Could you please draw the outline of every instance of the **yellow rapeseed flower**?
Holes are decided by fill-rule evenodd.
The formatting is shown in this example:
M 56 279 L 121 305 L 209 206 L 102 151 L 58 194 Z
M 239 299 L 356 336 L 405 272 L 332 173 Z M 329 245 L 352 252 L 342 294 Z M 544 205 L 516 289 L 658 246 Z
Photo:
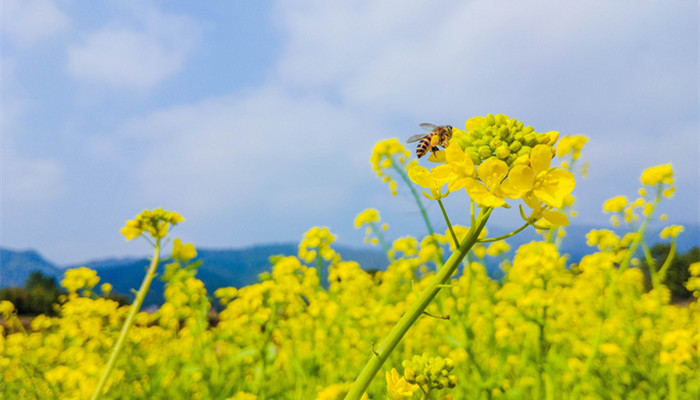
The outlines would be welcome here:
M 673 170 L 671 164 L 665 164 L 657 166 L 644 170 L 640 178 L 643 185 L 650 186 L 655 186 L 661 183 L 664 183 L 668 185 L 673 185 Z
M 167 211 L 160 208 L 152 210 L 145 210 L 138 215 L 134 220 L 127 221 L 125 226 L 121 229 L 121 233 L 125 236 L 127 241 L 131 240 L 139 236 L 143 233 L 147 233 L 152 237 L 157 240 L 161 239 L 167 235 L 170 226 L 173 226 L 180 222 L 184 221 L 184 218 L 176 212 Z
M 433 171 L 433 176 L 444 183 L 448 183 L 448 192 L 454 192 L 463 188 L 476 177 L 475 172 L 476 168 L 470 155 L 465 152 L 460 146 L 455 143 L 449 145 L 445 151 L 445 164 L 436 167 Z
M 486 207 L 501 207 L 507 205 L 503 199 L 504 194 L 501 188 L 501 182 L 507 177 L 509 170 L 508 166 L 504 161 L 494 158 L 489 158 L 480 164 L 477 170 L 478 177 L 483 184 L 474 179 L 468 180 L 465 188 L 469 196 L 477 203 Z
M 192 243 L 182 244 L 182 239 L 176 238 L 173 243 L 173 247 L 171 257 L 181 259 L 187 261 L 197 256 L 197 252 L 194 245 Z
M 426 168 L 416 164 L 412 164 L 408 169 L 408 175 L 410 180 L 417 185 L 430 190 L 431 194 L 422 191 L 425 197 L 432 200 L 439 200 L 445 197 L 449 194 L 449 190 L 443 194 L 442 187 L 445 182 L 438 179 L 435 176 L 431 171 Z
M 580 135 L 574 136 L 565 136 L 560 139 L 557 145 L 557 156 L 562 157 L 569 154 L 572 154 L 572 159 L 577 160 L 580 156 L 581 151 L 588 139 L 587 137 Z
M 624 196 L 617 196 L 608 200 L 603 204 L 603 208 L 604 212 L 622 212 L 625 207 L 627 206 L 628 202 L 627 198 Z
M 672 225 L 667 227 L 666 227 L 661 231 L 660 236 L 663 239 L 672 238 L 676 238 L 680 233 L 684 231 L 684 227 L 680 225 Z
M 404 377 L 399 375 L 396 369 L 392 368 L 391 372 L 386 372 L 385 376 L 387 384 L 387 388 L 390 399 L 395 400 L 400 400 L 407 397 L 412 397 L 414 392 L 420 388 L 416 385 L 408 383 Z
M 557 208 L 561 208 L 566 198 L 573 190 L 575 186 L 575 180 L 572 174 L 566 170 L 549 168 L 552 158 L 552 148 L 545 145 L 538 145 L 534 147 L 530 156 L 530 166 L 535 174 L 535 178 L 532 189 L 532 193 L 539 199 L 548 205 Z
M 372 168 L 381 179 L 389 184 L 392 195 L 397 195 L 397 184 L 392 177 L 383 171 L 393 167 L 395 162 L 398 162 L 400 166 L 405 166 L 407 159 L 411 153 L 395 138 L 378 142 L 373 148 L 370 160 Z
M 380 220 L 379 211 L 373 208 L 368 208 L 359 213 L 354 220 L 354 225 L 356 229 L 366 224 L 370 224 L 378 222 Z

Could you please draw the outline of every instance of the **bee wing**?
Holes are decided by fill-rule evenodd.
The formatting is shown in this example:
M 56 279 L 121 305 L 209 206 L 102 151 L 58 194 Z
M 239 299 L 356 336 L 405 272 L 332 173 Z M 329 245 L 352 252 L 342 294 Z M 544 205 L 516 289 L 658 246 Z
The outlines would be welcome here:
M 408 139 L 406 142 L 406 143 L 410 143 L 418 141 L 422 139 L 428 135 L 426 134 L 418 134 L 410 137 Z
M 439 127 L 435 125 L 430 123 L 421 123 L 419 126 L 423 129 L 427 131 L 432 131 L 436 128 L 438 128 Z

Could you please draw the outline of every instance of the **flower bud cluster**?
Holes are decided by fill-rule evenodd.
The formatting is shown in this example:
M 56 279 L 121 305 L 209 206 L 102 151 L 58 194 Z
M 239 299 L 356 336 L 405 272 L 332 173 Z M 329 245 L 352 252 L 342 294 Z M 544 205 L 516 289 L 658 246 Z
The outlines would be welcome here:
M 64 278 L 61 282 L 61 285 L 70 293 L 75 293 L 79 290 L 83 290 L 90 293 L 94 287 L 99 283 L 100 279 L 98 276 L 96 271 L 85 267 L 69 269 L 65 272 Z
M 400 165 L 405 166 L 410 153 L 396 138 L 382 141 L 376 144 L 372 151 L 370 161 L 372 165 L 372 169 L 376 172 L 377 176 L 389 184 L 392 195 L 397 195 L 397 182 L 389 175 L 385 171 L 394 167 L 396 162 Z
M 555 131 L 544 133 L 536 133 L 533 127 L 524 125 L 524 123 L 500 114 L 495 115 L 489 114 L 485 117 L 479 117 L 473 118 L 467 123 L 468 131 L 453 130 L 454 140 L 469 154 L 476 165 L 487 159 L 494 157 L 504 161 L 510 166 L 520 157 L 528 157 L 532 149 L 538 145 L 553 145 L 558 138 L 559 133 Z
M 324 260 L 334 263 L 339 261 L 340 257 L 330 246 L 335 240 L 335 235 L 333 235 L 327 227 L 313 227 L 304 234 L 304 238 L 299 245 L 298 257 L 308 263 L 312 262 L 319 256 Z
M 121 229 L 121 233 L 125 236 L 127 241 L 136 238 L 145 232 L 155 239 L 158 240 L 166 236 L 169 230 L 170 225 L 174 226 L 178 223 L 184 221 L 184 218 L 176 212 L 167 211 L 160 208 L 152 210 L 145 210 L 135 217 L 135 219 L 127 221 L 125 226 Z
M 430 357 L 425 353 L 421 356 L 415 356 L 410 360 L 404 360 L 402 364 L 404 368 L 404 376 L 407 382 L 413 384 L 417 384 L 427 391 L 434 389 L 454 388 L 457 383 L 457 376 L 449 373 L 454 369 L 454 362 L 449 358 L 443 358 L 438 356 Z

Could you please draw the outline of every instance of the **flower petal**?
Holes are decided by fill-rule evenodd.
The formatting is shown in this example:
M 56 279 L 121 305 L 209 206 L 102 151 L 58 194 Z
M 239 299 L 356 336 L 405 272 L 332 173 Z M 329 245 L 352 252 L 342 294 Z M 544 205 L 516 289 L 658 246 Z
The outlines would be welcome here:
M 506 204 L 504 200 L 496 196 L 490 192 L 485 186 L 474 179 L 469 178 L 466 179 L 465 188 L 467 193 L 473 201 L 483 206 L 490 207 L 500 207 Z
M 477 171 L 479 177 L 484 184 L 490 189 L 496 188 L 506 177 L 508 173 L 508 166 L 504 161 L 494 158 L 490 158 L 481 163 Z
M 558 169 L 548 173 L 542 178 L 540 183 L 533 191 L 536 197 L 538 198 L 548 205 L 557 208 L 561 208 L 567 195 L 569 195 L 575 186 L 575 180 L 572 174 L 565 170 Z
M 553 156 L 551 147 L 544 145 L 537 145 L 532 149 L 530 157 L 530 164 L 536 175 L 537 174 L 548 169 Z
M 544 211 L 542 215 L 543 215 L 544 219 L 551 223 L 552 225 L 559 226 L 568 226 L 569 222 L 568 218 L 563 213 L 556 211 Z

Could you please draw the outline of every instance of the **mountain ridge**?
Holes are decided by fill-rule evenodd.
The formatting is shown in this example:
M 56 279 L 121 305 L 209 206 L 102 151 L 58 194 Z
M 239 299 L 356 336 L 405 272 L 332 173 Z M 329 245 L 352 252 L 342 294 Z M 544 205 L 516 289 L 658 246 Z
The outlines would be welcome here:
M 149 262 L 146 257 L 112 257 L 92 260 L 84 263 L 61 266 L 46 260 L 37 250 L 12 250 L 0 247 L 0 287 L 22 286 L 31 272 L 37 270 L 43 274 L 61 280 L 66 269 L 83 266 L 96 270 L 101 279 L 100 283 L 111 283 L 114 291 L 131 296 L 133 288 L 138 290 Z M 241 287 L 257 282 L 259 273 L 272 270 L 269 257 L 275 255 L 297 255 L 298 244 L 281 242 L 277 243 L 261 244 L 238 248 L 200 248 L 196 259 L 203 262 L 198 271 L 198 278 L 204 282 L 209 294 L 213 293 L 217 288 L 230 286 Z M 356 261 L 366 270 L 374 269 L 383 270 L 389 263 L 383 251 L 377 247 L 357 247 L 335 244 L 333 248 L 346 260 Z M 569 254 L 569 263 L 578 261 L 585 255 L 591 253 L 596 249 L 586 246 L 585 234 L 593 227 L 581 225 L 569 227 L 561 248 L 561 254 Z M 687 226 L 678 241 L 678 252 L 682 253 L 700 245 L 700 226 Z M 163 283 L 160 279 L 155 279 L 145 302 L 146 305 L 158 304 L 162 301 Z M 507 240 L 513 250 L 521 245 L 540 238 L 532 229 Z M 490 274 L 495 277 L 501 276 L 497 261 L 486 263 Z M 657 238 L 661 229 L 651 229 L 646 236 L 651 244 L 660 242 Z M 494 228 L 494 234 L 501 234 Z

